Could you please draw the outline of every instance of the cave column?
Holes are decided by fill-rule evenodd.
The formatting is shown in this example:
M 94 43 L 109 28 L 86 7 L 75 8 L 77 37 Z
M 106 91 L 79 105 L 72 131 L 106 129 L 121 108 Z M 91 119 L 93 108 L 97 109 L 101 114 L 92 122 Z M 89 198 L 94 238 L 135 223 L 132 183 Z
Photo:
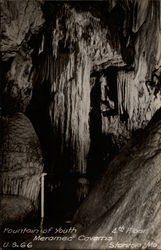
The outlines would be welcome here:
M 55 71 L 55 79 L 52 89 L 54 93 L 53 96 L 52 105 L 50 109 L 50 113 L 52 121 L 54 133 L 56 136 L 58 142 L 57 147 L 59 148 L 58 151 L 62 153 L 58 157 L 64 158 L 64 162 L 66 166 L 62 166 L 69 172 L 76 172 L 82 174 L 86 173 L 87 163 L 87 157 L 89 149 L 90 144 L 89 123 L 90 101 L 90 77 L 91 63 L 87 53 L 83 50 L 84 51 L 59 55 L 58 60 L 54 63 L 56 64 Z

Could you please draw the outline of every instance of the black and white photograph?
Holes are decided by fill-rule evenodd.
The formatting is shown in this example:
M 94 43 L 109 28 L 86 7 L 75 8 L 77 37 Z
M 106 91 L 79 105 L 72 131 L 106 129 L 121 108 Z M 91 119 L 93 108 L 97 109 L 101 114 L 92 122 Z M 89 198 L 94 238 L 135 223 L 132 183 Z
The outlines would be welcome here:
M 0 128 L 0 250 L 60 250 L 100 250 L 120 249 L 125 250 L 161 249 L 161 0 L 0 0 Z

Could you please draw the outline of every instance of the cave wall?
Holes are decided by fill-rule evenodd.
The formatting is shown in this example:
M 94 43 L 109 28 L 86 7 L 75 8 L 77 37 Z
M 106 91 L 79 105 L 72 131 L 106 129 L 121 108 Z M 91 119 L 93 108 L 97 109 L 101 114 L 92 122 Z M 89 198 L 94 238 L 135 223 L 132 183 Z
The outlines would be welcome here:
M 1 44 L 0 46 L 2 62 L 2 82 L 3 104 L 3 109 L 6 109 L 6 113 L 18 111 L 25 112 L 27 105 L 28 105 L 32 95 L 32 81 L 31 70 L 33 65 L 32 62 L 32 56 L 33 48 L 30 43 L 31 37 L 39 32 L 44 22 L 43 18 L 43 14 L 41 10 L 41 1 L 18 1 L 2 1 L 1 6 L 1 38 Z
M 148 249 L 160 249 L 161 243 L 161 232 L 160 228 L 161 220 L 161 210 L 160 195 L 161 181 L 160 160 L 161 156 L 160 141 L 160 134 L 161 124 L 160 119 L 161 109 L 159 109 L 143 132 L 138 134 L 128 142 L 126 146 L 122 148 L 120 152 L 112 161 L 104 173 L 98 181 L 86 199 L 78 209 L 73 220 L 73 224 L 77 229 L 77 236 L 72 243 L 66 244 L 66 248 L 73 249 L 129 249 L 133 246 L 135 249 L 139 249 L 143 248 Z M 92 240 L 78 240 L 79 235 L 85 235 L 87 238 L 94 237 Z M 104 241 L 98 238 L 104 236 Z
M 0 45 L 1 57 L 2 60 L 1 65 L 2 74 L 1 75 L 1 100 L 2 110 L 0 119 L 1 143 L 0 147 L 1 183 L 0 185 L 2 216 L 1 226 L 17 221 L 21 222 L 38 207 L 38 200 L 40 188 L 40 179 L 44 164 L 43 162 L 40 143 L 35 131 L 30 121 L 25 114 L 26 109 L 32 97 L 33 83 L 32 72 L 33 64 L 32 55 L 34 48 L 31 43 L 31 38 L 39 33 L 44 22 L 43 15 L 41 8 L 41 1 L 1 1 L 1 23 L 0 27 L 1 31 L 1 41 Z

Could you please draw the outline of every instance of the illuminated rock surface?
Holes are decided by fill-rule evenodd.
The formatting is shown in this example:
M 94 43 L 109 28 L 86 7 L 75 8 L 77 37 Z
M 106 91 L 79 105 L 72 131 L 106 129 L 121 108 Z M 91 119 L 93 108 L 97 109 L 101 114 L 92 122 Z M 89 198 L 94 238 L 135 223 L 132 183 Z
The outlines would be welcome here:
M 157 249 L 160 249 L 161 243 L 161 204 L 160 200 L 161 178 L 160 162 L 161 160 L 161 123 L 160 119 L 161 110 L 159 110 L 152 119 L 152 120 L 146 129 L 128 142 L 128 143 L 120 152 L 109 165 L 108 168 L 97 183 L 87 198 L 80 207 L 76 213 L 73 220 L 74 224 L 80 228 L 77 235 L 84 235 L 88 237 L 97 236 L 113 237 L 112 239 L 103 241 L 99 240 L 93 241 L 87 240 L 87 242 L 83 241 L 78 241 L 69 245 L 73 249 L 109 249 L 109 244 L 114 245 L 120 243 L 134 244 L 139 243 L 145 246 L 149 242 L 157 244 Z

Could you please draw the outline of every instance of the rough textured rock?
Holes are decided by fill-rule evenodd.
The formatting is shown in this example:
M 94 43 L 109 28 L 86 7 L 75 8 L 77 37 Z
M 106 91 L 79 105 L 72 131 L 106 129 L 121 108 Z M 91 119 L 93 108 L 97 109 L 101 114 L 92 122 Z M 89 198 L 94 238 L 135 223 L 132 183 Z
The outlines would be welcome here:
M 160 93 L 154 94 L 155 90 L 155 89 L 154 85 L 153 87 L 149 86 L 147 82 L 145 81 L 146 77 L 146 72 L 142 70 L 137 74 L 136 78 L 134 75 L 134 72 L 130 72 L 126 73 L 121 71 L 119 72 L 117 81 L 118 95 L 118 102 L 119 114 L 123 114 L 126 110 L 129 116 L 128 121 L 128 125 L 127 125 L 129 130 L 135 130 L 139 128 L 144 128 L 145 126 L 154 114 L 161 104 L 161 97 Z M 143 66 L 143 61 L 142 64 Z
M 35 36 L 40 30 L 42 26 L 44 21 L 42 12 L 41 7 L 41 1 L 21 1 L 1 1 L 1 40 L 0 49 L 2 57 L 2 86 L 3 98 L 2 103 L 4 112 L 7 113 L 21 112 L 25 112 L 27 106 L 31 98 L 33 86 L 32 72 L 31 71 L 33 65 L 32 58 L 33 47 L 30 42 L 33 36 Z
M 22 46 L 28 42 L 32 35 L 33 34 L 37 33 L 41 27 L 44 21 L 43 19 L 43 15 L 41 9 L 41 1 L 35 1 L 37 0 L 29 1 L 31 0 L 25 1 L 10 1 L 6 0 L 1 2 L 1 45 L 0 49 L 2 53 L 2 59 L 4 60 L 8 60 L 8 58 L 16 56 L 16 53 L 20 50 Z
M 2 118 L 2 138 L 0 152 L 1 176 L 0 191 L 2 195 L 14 195 L 26 197 L 32 201 L 35 206 L 37 204 L 40 187 L 40 178 L 43 168 L 43 163 L 41 153 L 40 144 L 36 134 L 33 128 L 31 123 L 26 116 L 21 113 L 16 113 L 16 114 L 8 116 Z
M 31 55 L 26 55 L 25 51 L 20 50 L 16 55 L 12 62 L 11 67 L 7 74 L 5 78 L 6 83 L 5 84 L 3 92 L 3 110 L 5 113 L 24 112 L 25 112 L 26 108 L 28 105 L 31 99 L 32 94 L 33 84 L 31 75 L 32 61 Z
M 12 224 L 12 226 L 15 222 L 19 223 L 23 222 L 25 217 L 26 217 L 31 213 L 33 212 L 34 208 L 33 204 L 31 200 L 23 197 L 11 195 L 2 195 L 1 198 L 1 210 L 0 214 L 1 218 L 0 227 L 5 225 L 8 224 Z
M 112 237 L 112 239 L 108 241 L 99 241 L 76 242 L 75 244 L 71 244 L 71 248 L 92 249 L 106 249 L 113 245 L 116 247 L 117 242 L 121 244 L 133 244 L 139 243 L 143 246 L 149 242 L 157 244 L 157 249 L 160 249 L 161 245 L 161 206 L 160 199 L 161 177 L 160 165 L 161 157 L 161 123 L 160 119 L 161 109 L 155 115 L 150 123 L 143 132 L 132 139 L 129 142 L 121 151 L 110 164 L 105 172 L 87 198 L 80 207 L 75 215 L 73 222 L 82 229 L 78 233 L 88 236 L 101 236 Z M 128 231 L 129 227 L 138 230 L 143 230 L 143 233 Z M 119 227 L 123 227 L 123 231 L 120 231 Z M 115 229 L 115 233 L 111 232 Z M 122 245 L 123 248 L 127 247 Z M 148 246 L 152 248 L 154 246 Z
M 2 134 L 1 139 L 0 154 L 1 176 L 0 190 L 2 197 L 2 223 L 6 223 L 12 221 L 21 220 L 32 211 L 38 204 L 38 198 L 40 187 L 40 178 L 43 168 L 43 164 L 39 140 L 31 123 L 26 116 L 19 112 L 25 112 L 32 96 L 33 82 L 32 74 L 33 60 L 32 53 L 35 46 L 32 42 L 33 37 L 39 33 L 44 22 L 43 15 L 41 8 L 42 1 L 25 1 L 19 0 L 21 1 L 1 1 L 1 40 L 0 49 L 2 57 L 2 84 L 1 88 L 2 92 L 2 108 L 1 129 Z M 11 213 L 11 203 L 13 211 Z
M 141 71 L 146 72 L 146 77 L 147 79 L 151 78 L 151 75 L 154 70 L 159 68 L 161 65 L 161 50 L 160 52 L 161 44 L 161 34 L 160 23 L 161 17 L 160 10 L 161 2 L 159 1 L 141 1 L 135 0 L 134 2 L 133 0 L 134 7 L 134 11 L 132 31 L 135 33 L 138 32 L 139 36 L 138 34 L 135 44 L 135 50 L 136 54 L 135 56 L 136 74 L 139 69 L 141 73 Z M 142 42 L 145 41 L 147 42 Z

